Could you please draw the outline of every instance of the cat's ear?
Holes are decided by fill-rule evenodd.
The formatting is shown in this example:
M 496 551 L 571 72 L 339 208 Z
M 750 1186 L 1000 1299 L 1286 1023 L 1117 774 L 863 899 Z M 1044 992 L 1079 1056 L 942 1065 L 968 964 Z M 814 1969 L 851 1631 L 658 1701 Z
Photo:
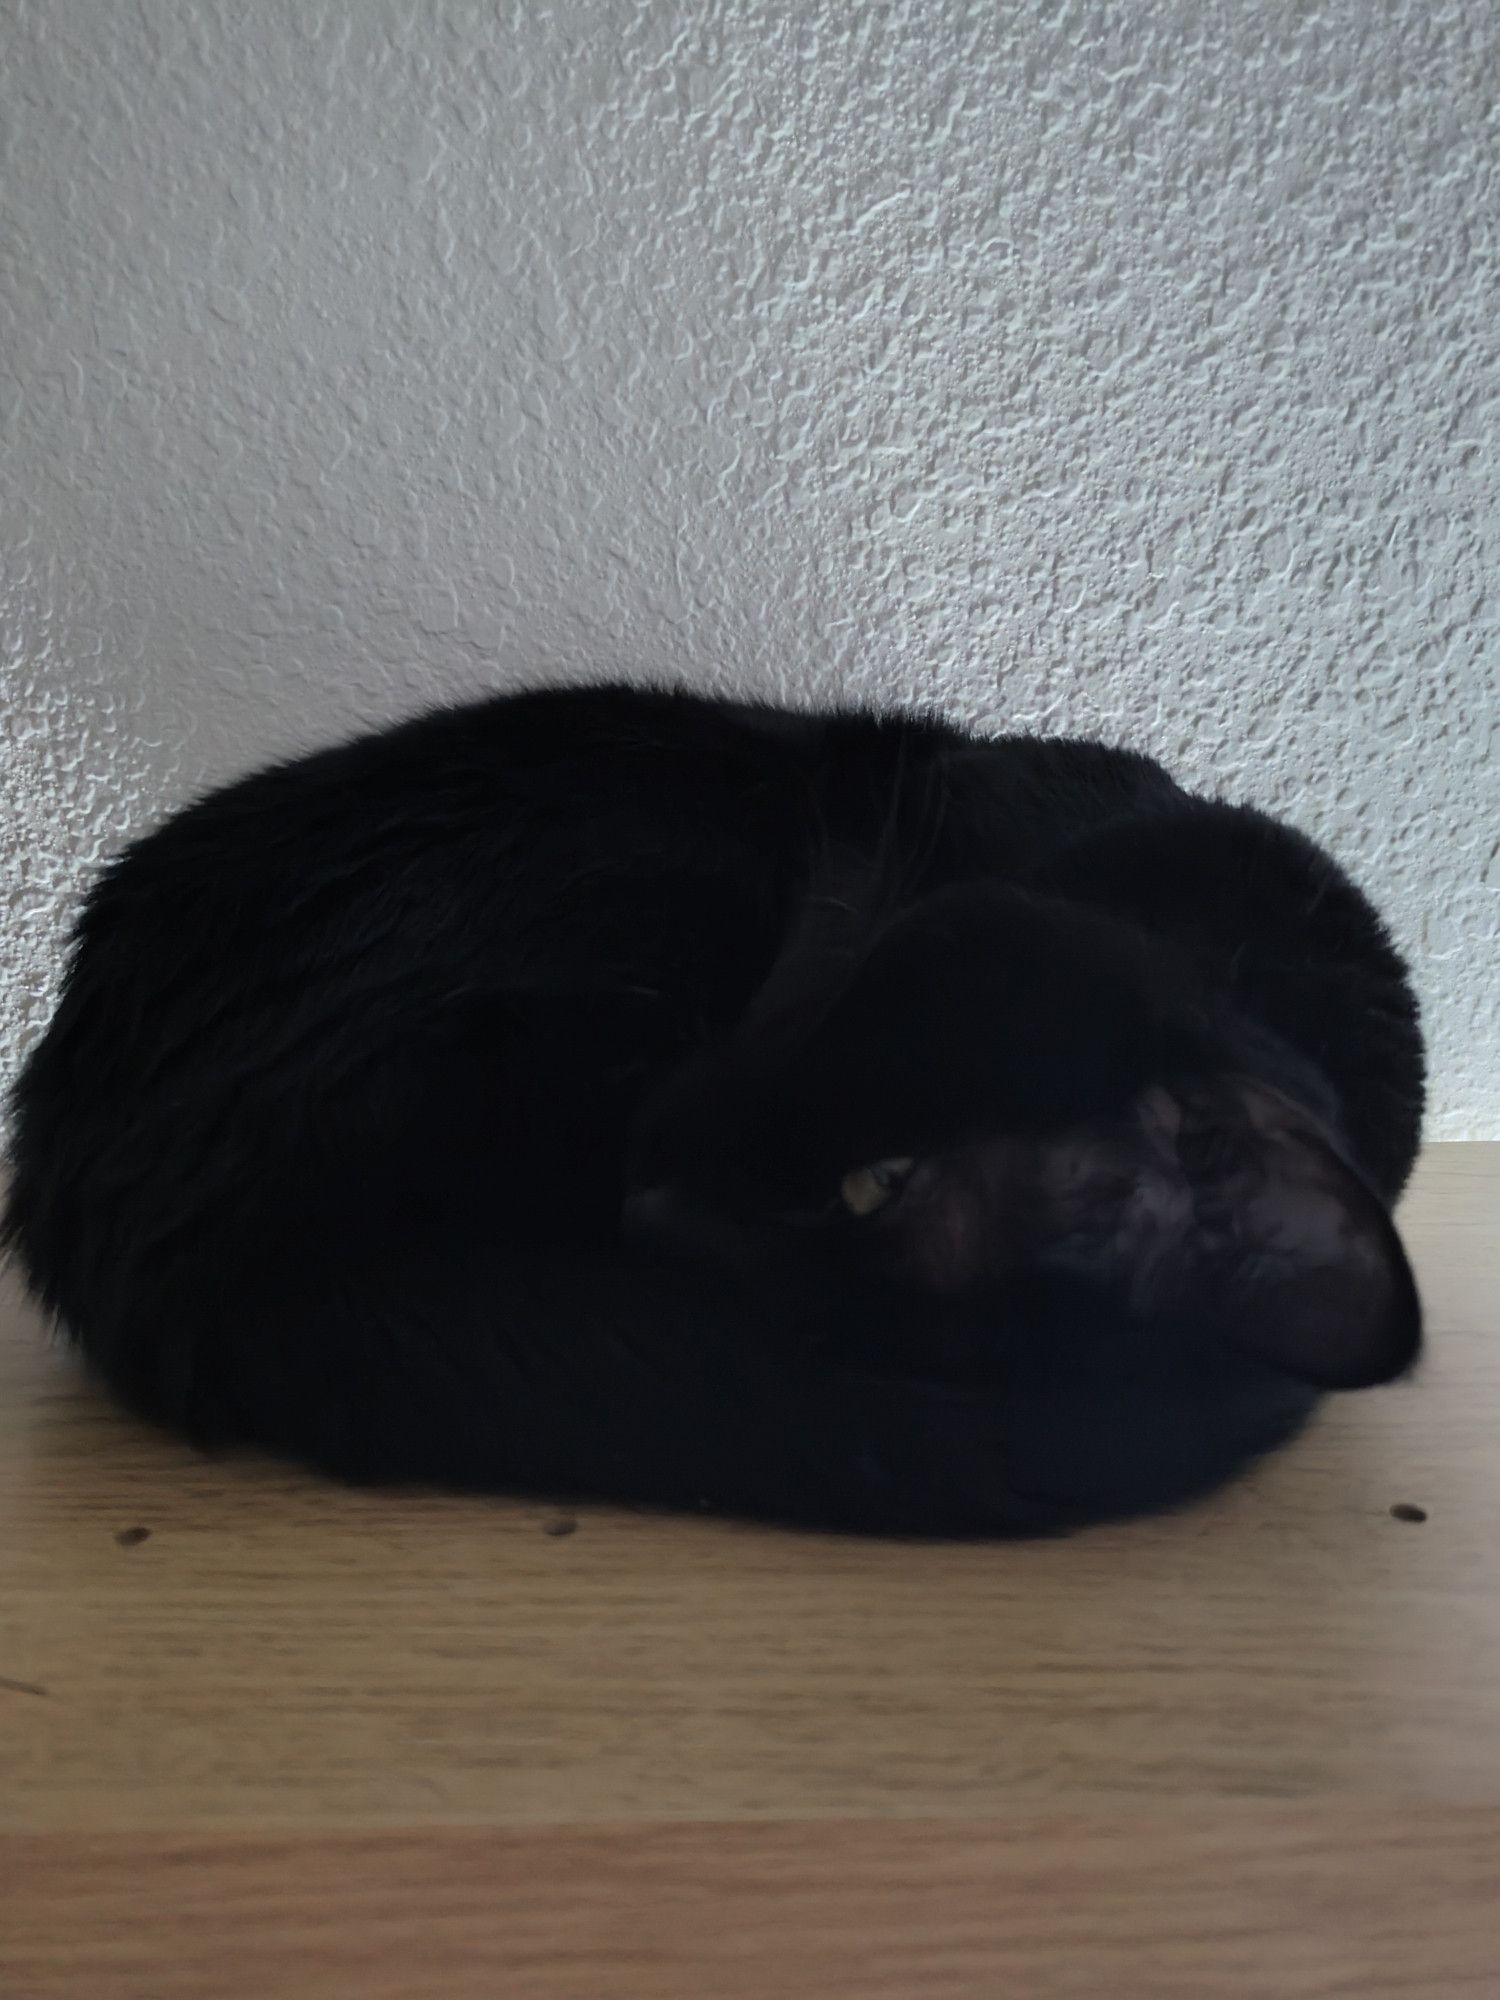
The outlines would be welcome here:
M 1132 1287 L 1140 1305 L 1182 1314 L 1297 1380 L 1324 1388 L 1353 1388 L 1393 1380 L 1413 1363 L 1420 1345 L 1421 1313 L 1415 1282 L 1396 1229 L 1383 1203 L 1343 1154 L 1334 1136 L 1310 1113 L 1260 1082 L 1236 1078 L 1178 1092 L 1151 1092 L 1140 1108 L 1142 1131 L 1165 1187 L 1166 1226 L 1152 1244 L 1149 1230 L 1139 1247 Z

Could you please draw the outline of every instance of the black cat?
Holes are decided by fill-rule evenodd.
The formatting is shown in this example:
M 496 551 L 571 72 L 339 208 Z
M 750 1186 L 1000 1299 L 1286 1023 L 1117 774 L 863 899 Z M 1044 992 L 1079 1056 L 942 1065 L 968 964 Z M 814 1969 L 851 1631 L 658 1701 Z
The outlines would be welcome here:
M 1388 1381 L 1416 1357 L 1420 1307 L 1389 1213 L 1418 1146 L 1424 1056 L 1405 969 L 1367 902 L 1321 851 L 1256 812 L 1190 797 L 1147 757 L 1071 740 L 978 739 L 926 719 L 790 713 L 610 687 L 525 694 L 441 713 L 248 778 L 190 807 L 127 850 L 87 898 L 60 1007 L 14 1092 L 14 1177 L 5 1228 L 34 1289 L 126 1402 L 208 1446 L 269 1445 L 340 1475 L 688 1506 L 850 1529 L 938 1535 L 1034 1532 L 1171 1502 L 1212 1486 L 1299 1428 L 1321 1390 Z

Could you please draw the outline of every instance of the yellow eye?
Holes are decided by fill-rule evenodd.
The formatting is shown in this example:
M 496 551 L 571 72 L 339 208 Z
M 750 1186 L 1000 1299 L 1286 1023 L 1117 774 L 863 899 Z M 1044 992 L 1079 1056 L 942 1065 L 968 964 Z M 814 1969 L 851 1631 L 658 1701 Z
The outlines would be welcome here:
M 911 1158 L 893 1158 L 853 1170 L 844 1177 L 840 1191 L 843 1204 L 856 1217 L 868 1216 L 883 1207 L 895 1194 L 913 1170 L 914 1162 Z

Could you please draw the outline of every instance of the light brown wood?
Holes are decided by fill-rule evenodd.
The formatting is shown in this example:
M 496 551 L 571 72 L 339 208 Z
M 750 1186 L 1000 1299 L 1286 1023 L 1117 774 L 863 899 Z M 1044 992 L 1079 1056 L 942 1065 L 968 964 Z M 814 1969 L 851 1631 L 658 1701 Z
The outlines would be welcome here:
M 353 1834 L 42 1837 L 0 1848 L 15 1912 L 6 2000 L 64 1993 L 128 2000 L 397 2000 L 534 2000 L 997 2000 L 1385 2000 L 1391 1995 L 1493 2000 L 1500 1812 L 1479 1807 L 1370 1816 L 1352 1807 L 1258 1808 L 1022 1811 L 997 1819 L 781 1821 L 609 1828 L 453 1829 Z
M 1430 1151 L 1403 1216 L 1427 1295 L 1432 1355 L 1416 1383 L 1335 1403 L 1310 1437 L 1234 1491 L 1183 1515 L 1044 1545 L 935 1549 L 856 1543 L 591 1510 L 558 1536 L 554 1510 L 504 1503 L 346 1492 L 260 1462 L 206 1463 L 109 1409 L 10 1292 L 0 1314 L 0 2000 L 502 1994 L 516 2000 L 791 2000 L 814 1995 L 1013 1998 L 1500 1995 L 1500 1146 Z

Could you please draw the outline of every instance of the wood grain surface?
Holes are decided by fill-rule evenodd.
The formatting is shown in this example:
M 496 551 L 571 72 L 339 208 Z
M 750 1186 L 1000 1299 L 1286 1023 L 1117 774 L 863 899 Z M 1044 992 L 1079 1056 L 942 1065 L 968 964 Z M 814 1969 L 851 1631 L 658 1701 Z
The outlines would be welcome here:
M 1181 1515 L 1050 1544 L 949 1549 L 851 1542 L 609 1512 L 338 1490 L 280 1465 L 203 1461 L 112 1411 L 9 1290 L 0 1306 L 0 2000 L 500 1995 L 521 2000 L 793 2000 L 813 1995 L 1002 2000 L 1500 1996 L 1500 1146 L 1430 1151 L 1403 1215 L 1428 1298 L 1431 1356 L 1415 1383 L 1334 1403 L 1310 1437 L 1229 1494 Z

